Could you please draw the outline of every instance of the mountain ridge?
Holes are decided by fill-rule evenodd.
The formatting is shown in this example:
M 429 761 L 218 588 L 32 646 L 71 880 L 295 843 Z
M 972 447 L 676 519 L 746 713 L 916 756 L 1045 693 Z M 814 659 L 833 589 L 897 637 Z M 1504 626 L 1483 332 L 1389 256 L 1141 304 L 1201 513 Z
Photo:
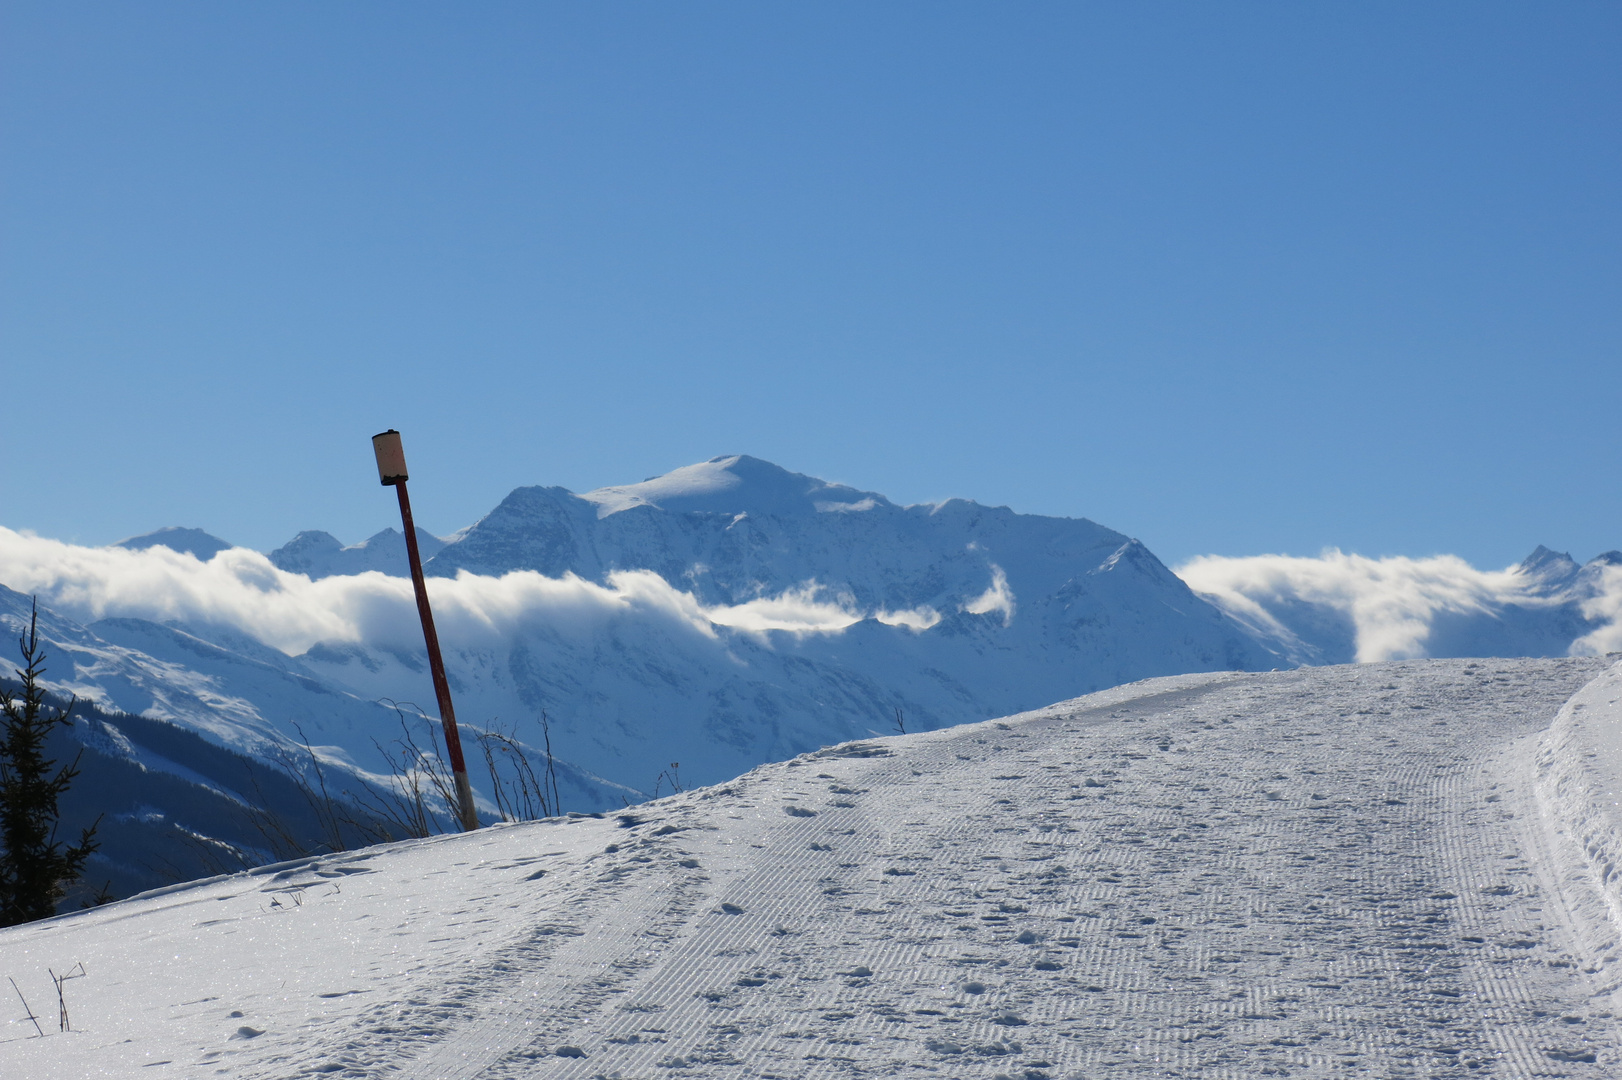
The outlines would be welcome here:
M 900 506 L 880 494 L 799 474 L 749 455 L 725 455 L 640 482 L 576 494 L 554 485 L 517 487 L 482 519 L 443 540 L 420 534 L 458 713 L 467 724 L 501 724 L 538 746 L 543 715 L 564 759 L 629 796 L 653 788 L 673 760 L 693 782 L 711 782 L 822 745 L 894 730 L 928 730 L 1015 712 L 1147 677 L 1205 671 L 1262 669 L 1356 659 L 1366 629 L 1338 599 L 1311 599 L 1281 578 L 1246 591 L 1196 590 L 1137 539 L 1089 520 L 1026 515 L 964 499 Z M 345 720 L 308 725 L 318 749 L 353 768 L 375 757 L 368 732 L 395 719 L 379 700 L 433 702 L 404 568 L 403 536 L 388 528 L 355 546 L 310 529 L 266 557 L 239 550 L 207 572 L 250 574 L 249 597 L 287 595 L 286 604 L 333 604 L 331 625 L 354 627 L 282 651 L 258 641 L 251 617 L 124 611 L 89 619 L 83 633 L 103 635 L 74 676 L 129 712 L 157 711 L 247 746 L 291 738 L 295 718 L 341 714 Z M 1520 604 L 1438 607 L 1410 637 L 1441 655 L 1564 653 L 1594 622 L 1577 592 L 1599 587 L 1622 557 L 1610 552 L 1579 568 L 1569 556 L 1540 546 L 1511 581 Z M 136 539 L 190 543 L 186 529 Z

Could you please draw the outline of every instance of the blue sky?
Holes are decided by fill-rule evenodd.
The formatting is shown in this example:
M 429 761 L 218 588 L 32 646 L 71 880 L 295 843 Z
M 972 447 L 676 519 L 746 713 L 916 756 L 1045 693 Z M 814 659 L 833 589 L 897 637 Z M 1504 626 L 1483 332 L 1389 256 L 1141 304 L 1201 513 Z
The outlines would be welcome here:
M 1455 554 L 1502 566 L 1543 542 L 1584 558 L 1622 544 L 1622 64 L 1622 9 L 1613 4 L 297 3 L 23 3 L 0 1 L 0 366 L 9 417 L 0 524 L 92 544 L 175 523 L 266 549 L 309 527 L 354 542 L 395 520 L 370 464 L 369 435 L 391 425 L 405 432 L 419 521 L 441 533 L 474 521 L 517 484 L 623 484 L 718 454 L 744 452 L 911 502 L 960 495 L 1029 512 L 1088 517 L 1142 538 L 1168 562 L 1201 553 Z

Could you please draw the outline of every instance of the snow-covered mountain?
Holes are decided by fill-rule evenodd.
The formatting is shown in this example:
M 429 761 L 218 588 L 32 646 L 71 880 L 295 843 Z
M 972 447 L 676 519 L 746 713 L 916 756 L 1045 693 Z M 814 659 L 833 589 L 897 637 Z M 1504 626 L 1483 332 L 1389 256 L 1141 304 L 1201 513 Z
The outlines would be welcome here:
M 405 737 L 431 747 L 432 728 L 414 711 L 363 698 L 320 679 L 298 660 L 245 635 L 214 628 L 208 641 L 175 626 L 129 617 L 105 618 L 85 627 L 42 605 L 38 611 L 38 631 L 48 658 L 46 682 L 59 696 L 71 695 L 125 713 L 167 721 L 242 756 L 276 767 L 309 765 L 312 754 L 332 775 L 333 794 L 367 781 L 376 786 L 393 775 Z M 570 807 L 593 810 L 621 806 L 637 792 L 604 782 L 564 760 L 555 763 L 560 793 Z M 138 754 L 115 738 L 110 742 L 82 729 L 77 736 L 101 754 L 126 758 L 153 772 L 167 772 L 190 783 L 198 781 L 194 768 L 173 766 L 169 757 Z M 30 598 L 0 585 L 0 640 L 13 641 L 26 629 L 33 614 Z M 191 828 L 207 830 L 209 822 L 191 821 Z M 480 728 L 474 723 L 468 737 L 476 738 Z
M 345 546 L 329 533 L 317 530 L 302 531 L 285 545 L 269 553 L 271 563 L 284 571 L 303 574 L 313 579 L 375 571 L 397 576 L 409 576 L 409 569 L 404 535 L 396 529 L 387 528 L 358 544 Z M 441 551 L 446 542 L 420 528 L 416 530 L 420 556 L 426 559 Z
M 532 746 L 544 742 L 537 720 L 547 715 L 556 754 L 588 774 L 640 791 L 720 779 L 825 744 L 896 729 L 923 730 L 987 718 L 1144 677 L 1190 671 L 1269 668 L 1281 662 L 1228 617 L 1195 595 L 1139 542 L 1090 521 L 1027 516 L 962 500 L 908 507 L 738 455 L 690 466 L 655 480 L 576 495 L 558 488 L 521 488 L 447 544 L 426 537 L 430 582 L 461 720 L 510 728 Z M 332 760 L 375 770 L 374 739 L 387 738 L 398 722 L 378 699 L 433 702 L 415 621 L 397 532 L 347 548 L 326 534 L 305 532 L 269 559 L 235 548 L 195 561 L 152 546 L 146 562 L 81 558 L 83 551 L 16 538 L 35 561 L 0 556 L 0 572 L 60 610 L 51 625 L 76 669 L 61 684 L 123 710 L 169 717 L 247 753 L 264 754 L 304 733 Z M 193 548 L 191 535 L 157 533 L 151 543 Z
M 961 500 L 902 508 L 878 494 L 831 484 L 746 456 L 730 456 L 683 468 L 650 481 L 577 495 L 560 488 L 520 488 L 426 562 L 428 575 L 499 581 L 525 573 L 608 586 L 649 571 L 704 613 L 705 629 L 666 619 L 611 619 L 561 625 L 552 616 L 521 620 L 493 640 L 447 643 L 459 707 L 471 716 L 532 717 L 545 710 L 574 759 L 603 776 L 645 788 L 673 760 L 693 779 L 707 783 L 819 745 L 896 728 L 929 729 L 993 716 L 1143 677 L 1187 671 L 1268 668 L 1281 662 L 1168 571 L 1140 542 L 1089 521 L 1031 516 Z M 428 694 L 414 656 L 358 642 L 316 645 L 298 658 L 310 671 L 365 696 Z
M 190 554 L 201 561 L 209 561 L 215 554 L 233 547 L 231 543 L 197 528 L 169 526 L 119 541 L 113 546 L 130 550 L 144 550 L 154 547 L 162 547 L 181 553 Z
M 1456 560 L 1370 560 L 1352 556 L 1196 560 L 1174 575 L 1138 541 L 1090 521 L 1033 516 L 962 500 L 911 506 L 736 455 L 678 469 L 660 478 L 576 495 L 561 488 L 520 487 L 483 519 L 444 540 L 419 534 L 461 722 L 503 728 L 539 748 L 546 716 L 555 753 L 569 763 L 568 806 L 592 810 L 681 784 L 714 782 L 825 744 L 898 730 L 929 730 L 1001 715 L 1149 676 L 1412 656 L 1604 652 L 1622 594 L 1622 557 L 1603 556 L 1584 567 L 1542 549 L 1519 568 L 1482 573 Z M 84 549 L 0 530 L 0 579 L 54 607 L 48 630 L 74 668 L 53 672 L 62 686 L 126 711 L 170 718 L 238 751 L 273 758 L 309 738 L 323 759 L 360 774 L 386 767 L 376 744 L 393 739 L 399 718 L 379 701 L 433 702 L 399 534 L 391 529 L 348 548 L 327 533 L 305 532 L 267 558 L 194 530 L 161 530 L 112 549 Z

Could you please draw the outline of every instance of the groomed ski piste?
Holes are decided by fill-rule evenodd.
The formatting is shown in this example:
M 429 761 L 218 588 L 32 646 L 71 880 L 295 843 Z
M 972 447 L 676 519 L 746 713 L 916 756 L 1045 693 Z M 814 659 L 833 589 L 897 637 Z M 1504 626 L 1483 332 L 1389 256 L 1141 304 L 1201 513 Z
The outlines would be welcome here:
M 0 992 L 0 1076 L 71 1080 L 93 1077 L 727 1078 L 1414 1077 L 1622 1076 L 1616 997 L 1622 849 L 1622 666 L 1603 659 L 1430 661 L 1153 679 L 998 721 L 834 747 L 606 817 L 554 819 L 327 856 L 192 884 L 0 934 Z M 84 972 L 63 984 L 67 1032 L 49 973 Z

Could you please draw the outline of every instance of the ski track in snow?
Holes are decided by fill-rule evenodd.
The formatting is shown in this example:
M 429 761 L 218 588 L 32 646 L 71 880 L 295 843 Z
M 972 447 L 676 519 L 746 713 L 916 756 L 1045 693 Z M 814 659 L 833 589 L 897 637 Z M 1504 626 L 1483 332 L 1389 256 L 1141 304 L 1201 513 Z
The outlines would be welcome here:
M 1614 932 L 1561 835 L 1544 827 L 1534 779 L 1539 738 L 1566 699 L 1607 666 L 1604 660 L 1457 660 L 1157 679 L 996 722 L 836 747 L 610 817 L 517 825 L 305 861 L 211 881 L 0 935 L 0 976 L 15 976 L 37 1015 L 56 999 L 43 969 L 87 968 L 65 991 L 75 1031 L 35 1039 L 19 1005 L 0 1015 L 0 1074 L 37 1077 L 144 1076 L 506 1078 L 1152 1077 L 1610 1077 L 1622 1072 L 1622 1048 L 1611 1008 Z

